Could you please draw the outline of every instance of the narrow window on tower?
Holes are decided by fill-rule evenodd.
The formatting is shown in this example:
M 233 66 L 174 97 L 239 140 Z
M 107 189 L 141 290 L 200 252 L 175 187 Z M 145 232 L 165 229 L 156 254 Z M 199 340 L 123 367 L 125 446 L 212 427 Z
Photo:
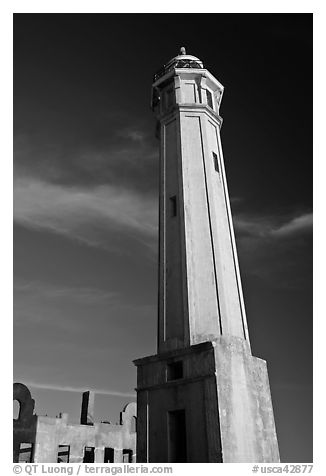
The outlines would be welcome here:
M 213 109 L 214 109 L 213 104 L 213 98 L 212 93 L 208 90 L 206 90 L 207 100 L 208 107 L 209 106 Z
M 212 152 L 213 156 L 213 158 L 215 170 L 219 173 L 219 167 L 217 154 L 214 152 Z
M 166 91 L 165 95 L 166 109 L 168 109 L 174 105 L 174 90 L 175 89 L 171 88 Z
M 174 196 L 170 197 L 170 204 L 171 216 L 174 217 L 177 215 L 177 199 L 175 194 Z

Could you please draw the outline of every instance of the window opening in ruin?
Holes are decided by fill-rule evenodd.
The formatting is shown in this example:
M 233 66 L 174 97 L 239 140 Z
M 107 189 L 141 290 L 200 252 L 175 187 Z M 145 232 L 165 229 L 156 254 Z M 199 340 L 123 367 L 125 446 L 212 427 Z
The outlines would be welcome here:
M 174 196 L 170 197 L 170 201 L 171 215 L 173 217 L 177 215 L 177 199 L 175 194 Z
M 58 446 L 57 463 L 69 463 L 70 451 L 70 446 L 68 445 L 60 445 Z
M 83 464 L 84 463 L 94 463 L 95 457 L 95 447 L 85 447 L 84 452 Z
M 131 430 L 129 430 L 133 433 L 137 432 L 136 431 L 137 423 L 137 419 L 134 415 L 131 420 Z
M 217 154 L 214 152 L 212 152 L 213 156 L 213 158 L 215 170 L 219 173 L 219 167 Z
M 183 409 L 168 412 L 168 462 L 187 462 L 187 454 L 186 431 L 186 423 L 185 410 Z
M 19 453 L 19 458 L 18 462 L 21 463 L 29 463 L 33 461 L 33 444 L 31 443 L 22 443 L 20 444 Z
M 173 380 L 182 379 L 183 377 L 183 362 L 181 361 L 174 361 L 176 362 L 171 362 L 167 364 L 167 380 Z
M 13 416 L 14 420 L 18 420 L 19 419 L 20 409 L 20 402 L 18 400 L 14 400 L 13 403 Z
M 125 463 L 129 463 L 127 462 L 131 463 L 132 461 L 132 454 L 133 456 L 132 450 L 128 449 L 123 449 L 123 462 Z
M 104 463 L 114 463 L 114 448 L 106 447 L 105 446 L 104 453 Z
M 212 93 L 208 90 L 206 90 L 207 98 L 207 102 L 208 106 L 209 106 L 213 109 L 214 109 L 213 106 L 213 100 Z

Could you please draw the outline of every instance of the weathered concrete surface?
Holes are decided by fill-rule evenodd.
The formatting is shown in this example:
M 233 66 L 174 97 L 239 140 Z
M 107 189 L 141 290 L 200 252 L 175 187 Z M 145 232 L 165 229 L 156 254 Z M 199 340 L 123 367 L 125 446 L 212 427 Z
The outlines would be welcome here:
M 138 368 L 137 397 L 138 409 L 137 462 L 169 462 L 168 412 L 184 408 L 186 417 L 187 462 L 279 462 L 279 455 L 267 371 L 265 361 L 256 358 L 251 355 L 248 344 L 244 339 L 227 336 L 221 336 L 211 342 L 195 345 L 183 350 L 176 350 L 134 361 Z M 167 377 L 168 365 L 177 361 L 183 363 L 183 378 L 169 381 Z
M 133 461 L 136 461 L 136 433 L 130 433 L 131 420 L 126 419 L 124 425 L 96 423 L 93 425 L 80 425 L 68 424 L 65 419 L 45 417 L 40 416 L 38 419 L 34 462 L 40 463 L 44 462 L 57 462 L 58 445 L 70 445 L 70 455 L 69 462 L 75 463 L 83 461 L 85 447 L 95 447 L 95 462 L 99 463 L 103 463 L 104 459 L 104 452 L 105 448 L 114 448 L 115 452 L 115 462 L 123 462 L 122 455 L 124 449 L 132 450 L 133 454 Z M 133 403 L 126 409 L 129 415 L 133 417 L 137 406 Z
M 120 414 L 120 424 L 102 423 L 95 423 L 91 425 L 87 423 L 81 425 L 68 423 L 68 415 L 64 413 L 58 418 L 33 415 L 34 403 L 26 386 L 22 384 L 14 384 L 14 400 L 20 401 L 22 406 L 20 418 L 14 422 L 14 462 L 18 462 L 20 443 L 30 443 L 34 444 L 33 463 L 57 463 L 59 445 L 66 445 L 70 446 L 69 462 L 73 463 L 83 461 L 85 447 L 93 447 L 95 451 L 95 462 L 103 464 L 105 448 L 112 448 L 114 452 L 114 462 L 123 462 L 123 450 L 130 452 L 132 461 L 136 462 L 136 436 L 134 420 L 137 416 L 137 410 L 136 403 L 129 403 Z M 87 416 L 89 412 L 87 404 L 91 403 L 92 412 L 94 403 L 93 396 L 89 399 L 86 391 L 83 400 L 83 413 L 87 421 Z
M 57 453 L 59 445 L 70 445 L 70 455 L 69 462 L 82 462 L 84 454 L 84 447 L 95 447 L 95 462 L 100 463 L 104 461 L 104 452 L 105 448 L 113 448 L 115 458 L 114 462 L 123 462 L 123 449 L 131 450 L 133 455 L 131 460 L 136 461 L 136 433 L 131 431 L 132 425 L 132 420 L 136 415 L 136 403 L 131 403 L 125 407 L 121 417 L 121 424 L 97 423 L 93 425 L 80 425 L 68 424 L 66 417 L 62 418 L 38 417 L 35 451 L 34 461 L 38 463 L 45 462 L 57 462 Z
M 279 462 L 279 453 L 266 362 L 251 355 L 247 342 L 242 339 L 228 336 L 224 336 L 216 339 L 213 344 L 216 368 L 216 378 L 223 458 L 223 462 Z

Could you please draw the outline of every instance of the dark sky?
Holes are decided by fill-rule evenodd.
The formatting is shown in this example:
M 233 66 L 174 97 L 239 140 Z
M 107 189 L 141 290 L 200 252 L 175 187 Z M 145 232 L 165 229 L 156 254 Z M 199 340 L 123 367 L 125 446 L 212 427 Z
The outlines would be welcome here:
M 98 418 L 116 421 L 123 404 L 133 398 L 136 373 L 131 360 L 155 353 L 156 336 L 157 263 L 158 144 L 154 136 L 154 118 L 149 108 L 152 75 L 185 45 L 188 53 L 199 57 L 225 87 L 221 110 L 223 120 L 222 137 L 253 355 L 267 360 L 282 462 L 312 462 L 312 14 L 14 14 L 14 379 L 30 385 L 38 413 L 54 415 L 60 411 L 68 411 L 73 419 L 78 419 L 81 390 L 94 389 L 100 392 L 96 402 Z

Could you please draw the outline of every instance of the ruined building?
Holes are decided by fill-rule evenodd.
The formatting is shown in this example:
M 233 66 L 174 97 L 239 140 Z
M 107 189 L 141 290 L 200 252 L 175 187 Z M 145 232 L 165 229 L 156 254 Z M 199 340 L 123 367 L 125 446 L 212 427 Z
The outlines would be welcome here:
M 120 414 L 120 424 L 102 423 L 94 422 L 94 392 L 87 392 L 83 393 L 80 424 L 68 424 L 68 415 L 64 413 L 58 418 L 34 415 L 34 403 L 29 390 L 26 386 L 20 383 L 14 383 L 14 398 L 19 404 L 19 416 L 13 423 L 14 432 L 13 451 L 14 455 L 13 462 L 57 463 L 101 463 L 136 462 L 136 403 L 129 403 Z
M 222 121 L 219 111 L 224 88 L 220 82 L 205 68 L 200 60 L 181 49 L 180 54 L 167 63 L 154 77 L 152 89 L 152 107 L 157 119 L 157 132 L 160 142 L 159 243 L 159 305 L 157 354 L 137 360 L 137 461 L 142 462 L 279 462 L 279 455 L 266 362 L 252 355 L 251 351 L 241 284 L 220 136 Z

